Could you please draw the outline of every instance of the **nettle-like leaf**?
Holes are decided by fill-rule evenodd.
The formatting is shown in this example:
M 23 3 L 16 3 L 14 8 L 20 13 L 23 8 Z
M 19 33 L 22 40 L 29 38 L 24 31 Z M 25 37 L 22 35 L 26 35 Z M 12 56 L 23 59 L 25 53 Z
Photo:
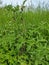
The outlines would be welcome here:
M 27 51 L 30 51 L 32 46 L 35 44 L 35 40 L 33 39 L 29 39 L 31 40 L 27 40 L 27 45 L 28 43 L 27 47 Z
M 20 49 L 22 46 L 22 44 L 25 44 L 25 40 L 21 35 L 18 40 L 17 49 Z
M 24 63 L 22 60 L 21 65 L 27 65 L 25 61 Z
M 49 55 L 47 53 L 46 58 L 48 62 L 49 60 Z

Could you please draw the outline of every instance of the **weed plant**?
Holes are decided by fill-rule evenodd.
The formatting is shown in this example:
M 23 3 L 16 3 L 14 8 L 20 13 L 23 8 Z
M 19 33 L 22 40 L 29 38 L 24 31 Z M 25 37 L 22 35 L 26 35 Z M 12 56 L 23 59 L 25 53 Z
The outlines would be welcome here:
M 7 7 L 0 8 L 0 65 L 49 65 L 49 12 L 47 9 L 46 11 L 42 10 L 42 12 L 37 10 L 38 11 L 34 12 L 29 11 L 21 13 L 19 12 L 19 8 L 16 7 L 12 8 L 12 6 L 5 6 Z

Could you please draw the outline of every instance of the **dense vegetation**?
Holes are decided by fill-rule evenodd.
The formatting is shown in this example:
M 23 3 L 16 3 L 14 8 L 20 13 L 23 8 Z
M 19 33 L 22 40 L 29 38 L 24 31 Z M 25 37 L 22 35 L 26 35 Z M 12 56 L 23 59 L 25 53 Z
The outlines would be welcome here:
M 0 65 L 49 65 L 49 12 L 47 9 L 46 11 L 42 10 L 43 11 L 38 10 L 35 12 L 28 11 L 26 12 L 21 12 L 23 13 L 19 12 L 19 10 L 18 6 L 14 8 L 11 6 L 5 6 L 7 7 L 0 8 Z

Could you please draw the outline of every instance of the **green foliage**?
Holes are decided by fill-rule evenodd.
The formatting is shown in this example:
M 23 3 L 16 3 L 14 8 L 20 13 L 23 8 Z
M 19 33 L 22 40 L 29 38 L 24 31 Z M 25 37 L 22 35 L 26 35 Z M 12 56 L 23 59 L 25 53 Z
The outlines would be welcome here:
M 24 13 L 19 12 L 19 6 L 18 6 L 14 8 L 10 5 L 9 6 L 2 8 L 0 8 L 0 65 L 49 65 L 49 14 L 48 16 L 49 12 L 49 11 L 45 11 L 39 12 L 38 11 L 34 12 L 26 11 L 28 12 L 22 12 Z

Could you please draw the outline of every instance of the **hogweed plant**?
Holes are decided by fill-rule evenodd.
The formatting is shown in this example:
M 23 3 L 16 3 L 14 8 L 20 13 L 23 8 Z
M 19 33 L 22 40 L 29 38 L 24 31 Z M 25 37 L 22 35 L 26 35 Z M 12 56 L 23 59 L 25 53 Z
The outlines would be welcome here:
M 24 15 L 23 14 L 25 6 L 24 6 L 27 0 L 24 0 L 21 6 L 21 13 L 20 11 L 21 15 L 21 20 L 23 25 L 23 29 L 21 30 L 23 30 L 23 34 L 26 34 L 25 24 Z

